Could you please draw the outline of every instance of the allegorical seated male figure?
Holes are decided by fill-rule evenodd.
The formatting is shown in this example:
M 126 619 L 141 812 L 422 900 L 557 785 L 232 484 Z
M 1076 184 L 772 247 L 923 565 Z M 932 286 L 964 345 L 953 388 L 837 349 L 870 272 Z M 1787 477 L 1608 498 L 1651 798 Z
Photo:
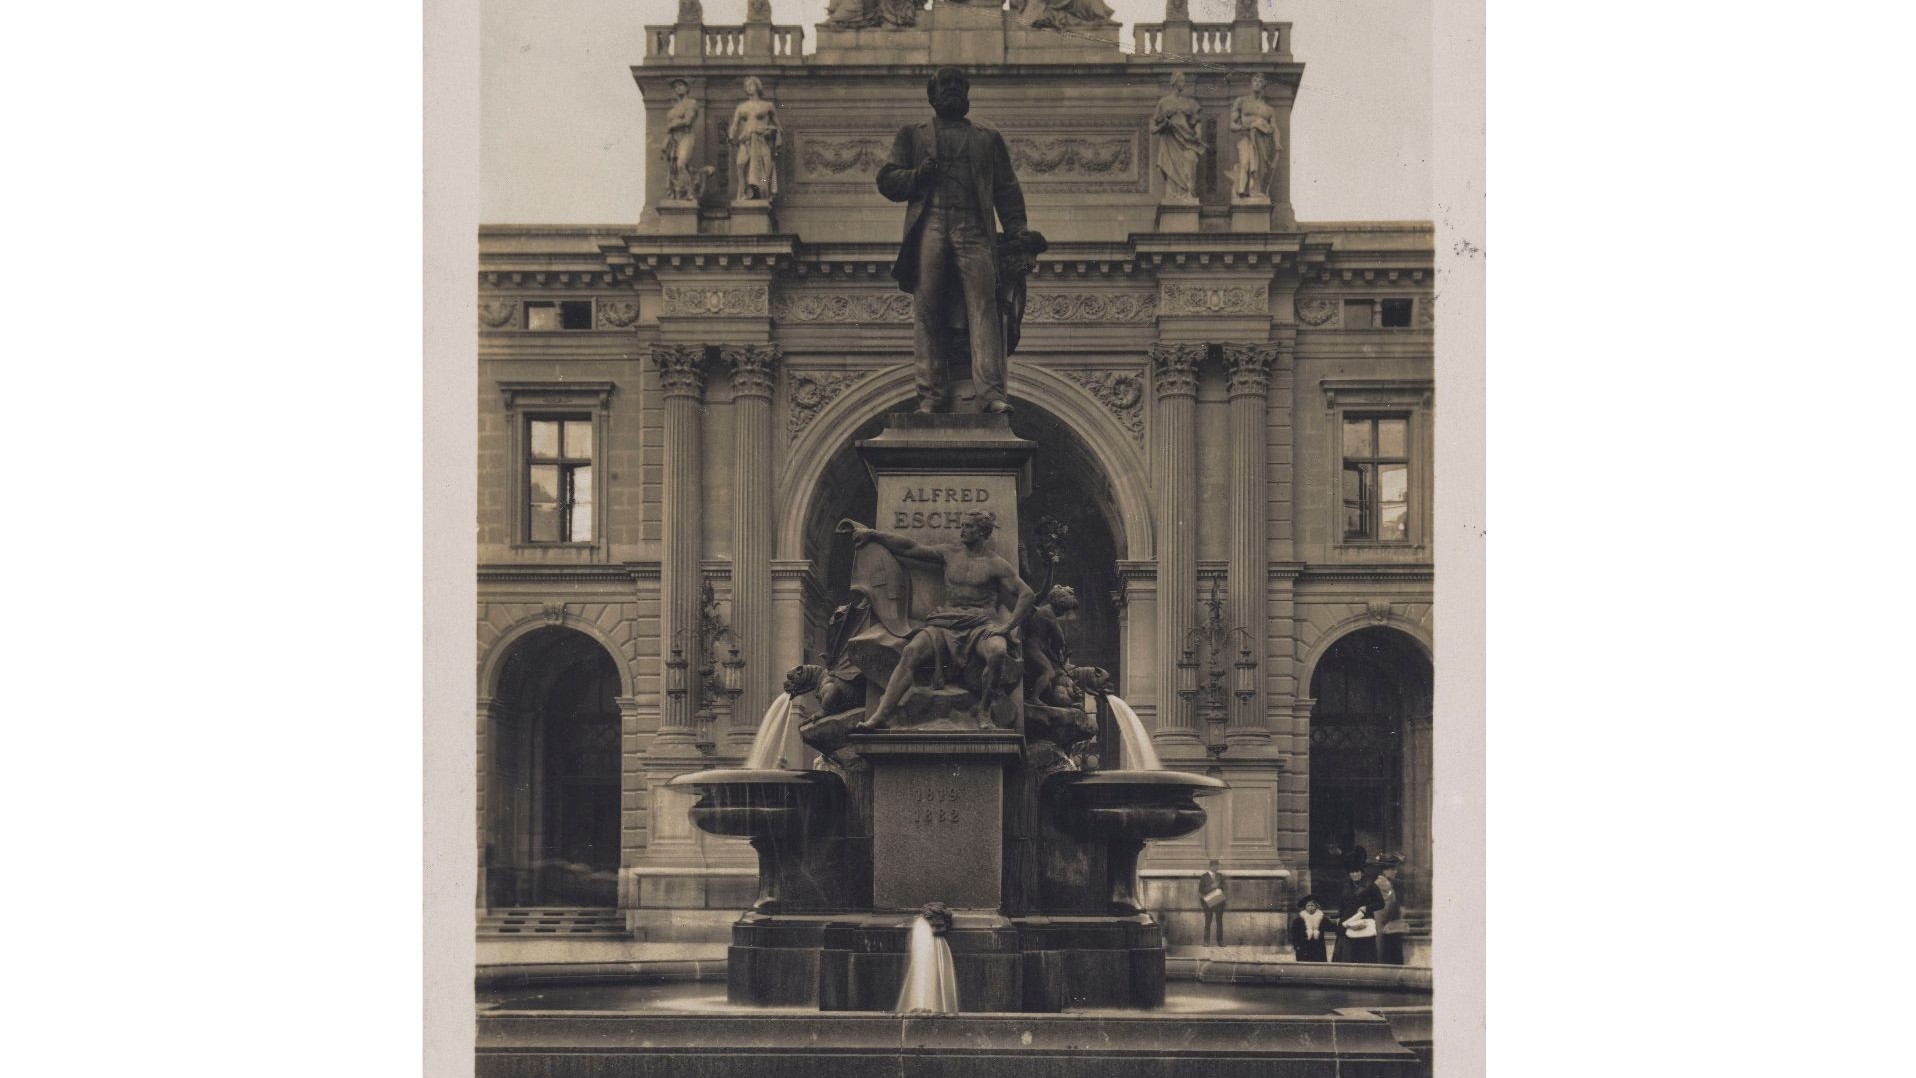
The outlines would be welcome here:
M 980 729 L 992 728 L 991 707 L 1009 679 L 1014 685 L 1023 675 L 1023 662 L 1012 662 L 1016 631 L 1037 602 L 1035 594 L 1009 562 L 986 548 L 997 521 L 989 511 L 972 511 L 961 521 L 958 544 L 927 544 L 850 521 L 841 521 L 840 530 L 850 530 L 855 546 L 876 541 L 896 557 L 943 567 L 945 591 L 942 605 L 909 633 L 877 706 L 857 730 L 883 729 L 915 682 L 916 672 L 928 663 L 934 666 L 931 685 L 941 686 L 954 676 L 971 672 L 979 688 L 978 720 Z M 1010 613 L 1000 618 L 1000 607 L 1009 607 Z

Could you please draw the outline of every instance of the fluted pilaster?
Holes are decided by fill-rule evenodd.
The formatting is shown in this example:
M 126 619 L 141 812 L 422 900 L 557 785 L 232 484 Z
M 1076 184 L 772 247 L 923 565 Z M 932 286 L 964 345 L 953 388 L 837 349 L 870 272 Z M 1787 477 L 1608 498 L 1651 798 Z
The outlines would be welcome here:
M 652 357 L 659 371 L 663 408 L 664 442 L 662 460 L 666 494 L 661 573 L 663 599 L 662 658 L 669 658 L 674 645 L 682 648 L 691 670 L 686 674 L 687 690 L 683 695 L 666 694 L 659 733 L 649 751 L 658 755 L 696 755 L 694 721 L 700 690 L 697 675 L 700 623 L 700 525 L 702 514 L 700 447 L 703 399 L 706 373 L 704 347 L 693 345 L 669 345 L 656 348 Z
M 1278 347 L 1263 343 L 1224 344 L 1223 356 L 1228 373 L 1231 516 L 1228 553 L 1228 623 L 1246 629 L 1252 638 L 1250 646 L 1259 666 L 1256 691 L 1247 699 L 1235 695 L 1226 736 L 1232 748 L 1257 748 L 1269 745 L 1271 736 L 1265 716 L 1265 681 L 1267 657 L 1266 580 L 1266 515 L 1268 511 L 1266 423 L 1271 374 L 1278 364 Z
M 765 709 L 776 694 L 775 659 L 772 653 L 773 630 L 772 559 L 773 476 L 772 395 L 779 352 L 776 344 L 721 345 L 720 356 L 733 375 L 734 440 L 733 451 L 734 506 L 732 586 L 732 627 L 738 635 L 743 658 L 742 689 L 728 732 L 728 752 L 741 753 L 749 748 Z
M 1191 702 L 1178 695 L 1175 665 L 1187 630 L 1196 625 L 1197 511 L 1195 423 L 1198 368 L 1207 351 L 1203 343 L 1157 344 L 1151 354 L 1155 395 L 1151 437 L 1158 513 L 1158 650 L 1161 675 L 1155 740 L 1168 745 L 1198 746 L 1199 741 Z

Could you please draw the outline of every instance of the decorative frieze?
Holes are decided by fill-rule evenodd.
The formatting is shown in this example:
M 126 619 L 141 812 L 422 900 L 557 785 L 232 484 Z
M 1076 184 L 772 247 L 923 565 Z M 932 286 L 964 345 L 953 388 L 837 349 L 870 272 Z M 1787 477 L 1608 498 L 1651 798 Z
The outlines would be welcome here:
M 788 371 L 788 398 L 790 405 L 788 424 L 788 440 L 795 439 L 834 399 L 852 386 L 876 373 L 874 369 L 854 369 L 850 370 L 822 370 Z
M 1069 379 L 1084 388 L 1106 408 L 1134 440 L 1143 440 L 1144 375 L 1142 370 L 1106 370 L 1064 367 L 1057 370 Z
M 870 324 L 891 323 L 909 323 L 911 316 L 911 296 L 894 290 L 889 292 L 818 294 L 811 293 L 779 294 L 771 300 L 771 316 L 776 323 Z
M 1105 178 L 1127 174 L 1132 170 L 1135 152 L 1134 137 L 1099 138 L 1059 137 L 1055 138 L 1016 138 L 1008 140 L 1008 151 L 1014 168 L 1021 176 L 1075 178 Z
M 847 138 L 803 138 L 798 160 L 801 177 L 831 179 L 851 173 L 862 178 L 873 176 L 888 159 L 889 141 L 874 137 L 851 137 Z
M 752 396 L 770 398 L 773 391 L 773 375 L 780 353 L 777 345 L 746 344 L 738 345 L 720 345 L 720 357 L 733 371 L 735 396 Z
M 722 286 L 667 286 L 662 290 L 663 310 L 666 315 L 683 316 L 747 316 L 768 314 L 769 289 L 763 285 Z
M 1158 296 L 1151 293 L 1038 293 L 1030 295 L 1023 320 L 1027 323 L 1148 323 L 1156 318 L 1158 311 Z
M 496 329 L 506 328 L 516 322 L 519 305 L 517 301 L 505 300 L 503 301 L 483 301 L 478 304 L 478 316 L 480 324 L 485 328 Z
M 1165 283 L 1162 288 L 1161 314 L 1175 315 L 1261 314 L 1268 312 L 1268 287 L 1263 285 L 1224 285 Z
M 635 300 L 600 300 L 597 305 L 598 318 L 601 325 L 616 328 L 629 327 L 637 321 L 640 313 L 639 303 Z

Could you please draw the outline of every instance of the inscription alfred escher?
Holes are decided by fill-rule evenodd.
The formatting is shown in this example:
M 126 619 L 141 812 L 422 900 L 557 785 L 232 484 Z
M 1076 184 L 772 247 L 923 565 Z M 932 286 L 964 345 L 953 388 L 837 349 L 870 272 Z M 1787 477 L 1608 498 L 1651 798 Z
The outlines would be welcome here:
M 899 501 L 903 507 L 892 510 L 892 527 L 899 529 L 957 529 L 969 507 L 976 507 L 990 501 L 990 490 L 974 487 L 921 487 L 907 487 Z

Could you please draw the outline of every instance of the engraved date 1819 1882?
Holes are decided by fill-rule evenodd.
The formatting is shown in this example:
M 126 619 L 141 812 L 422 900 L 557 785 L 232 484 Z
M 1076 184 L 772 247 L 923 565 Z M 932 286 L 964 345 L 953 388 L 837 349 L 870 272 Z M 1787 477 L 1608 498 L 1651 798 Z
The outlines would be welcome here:
M 959 810 L 955 803 L 960 799 L 957 790 L 946 787 L 921 789 L 915 801 L 919 804 L 910 814 L 911 821 L 920 827 L 959 823 Z M 951 807 L 932 807 L 947 805 Z

